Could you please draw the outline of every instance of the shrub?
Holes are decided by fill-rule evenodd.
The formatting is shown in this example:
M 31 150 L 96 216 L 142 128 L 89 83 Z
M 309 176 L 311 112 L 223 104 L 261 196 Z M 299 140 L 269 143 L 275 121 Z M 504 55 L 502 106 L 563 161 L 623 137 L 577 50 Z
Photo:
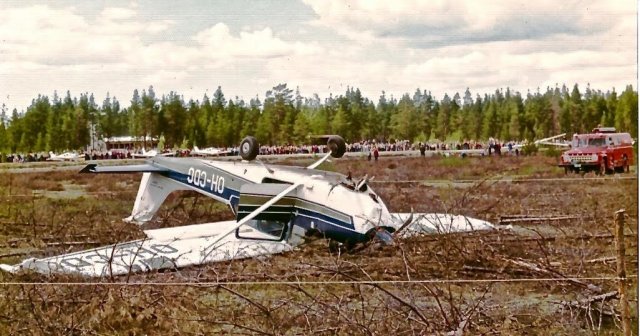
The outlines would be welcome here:
M 546 157 L 560 157 L 561 153 L 562 155 L 562 149 L 561 151 L 558 147 L 552 146 L 554 147 L 548 147 L 544 153 Z
M 538 149 L 535 143 L 528 143 L 522 147 L 522 154 L 525 155 L 532 155 L 537 153 L 538 151 Z

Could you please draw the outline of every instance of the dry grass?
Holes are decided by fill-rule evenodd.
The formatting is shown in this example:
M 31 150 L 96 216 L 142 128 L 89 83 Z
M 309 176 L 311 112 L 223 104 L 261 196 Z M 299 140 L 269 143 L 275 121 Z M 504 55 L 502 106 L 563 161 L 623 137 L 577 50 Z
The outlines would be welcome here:
M 188 282 L 188 286 L 121 285 L 55 286 L 4 286 L 0 292 L 0 334 L 30 335 L 71 334 L 116 334 L 147 335 L 228 333 L 235 334 L 441 334 L 458 330 L 470 334 L 619 334 L 619 320 L 597 313 L 600 307 L 615 308 L 616 300 L 594 304 L 590 312 L 559 304 L 596 295 L 585 283 L 599 287 L 602 293 L 616 289 L 616 283 L 606 280 L 576 282 L 564 281 L 425 283 L 325 283 L 329 281 L 460 279 L 473 281 L 570 277 L 614 277 L 616 263 L 592 261 L 614 255 L 612 233 L 613 213 L 620 208 L 627 208 L 627 274 L 637 274 L 637 180 L 503 183 L 491 181 L 451 184 L 434 181 L 492 178 L 505 175 L 524 175 L 529 178 L 572 178 L 553 166 L 555 159 L 541 156 L 491 158 L 382 158 L 377 162 L 362 160 L 336 160 L 327 167 L 340 172 L 351 171 L 355 179 L 366 174 L 377 176 L 372 185 L 394 212 L 454 212 L 497 222 L 508 215 L 571 215 L 572 219 L 522 222 L 511 230 L 419 237 L 404 240 L 394 247 L 370 247 L 357 253 L 331 252 L 326 241 L 316 239 L 294 253 L 194 267 L 169 272 L 144 274 L 106 281 L 138 283 L 153 282 Z M 0 181 L 0 255 L 23 250 L 27 254 L 0 258 L 1 263 L 16 262 L 27 256 L 53 255 L 71 250 L 66 246 L 51 246 L 46 243 L 75 240 L 105 244 L 143 237 L 140 229 L 120 222 L 130 212 L 139 176 L 107 175 L 84 177 L 68 171 L 51 174 L 6 174 Z M 149 228 L 230 219 L 229 211 L 221 205 L 189 191 L 173 194 Z M 61 183 L 73 180 L 89 193 L 76 199 L 51 199 L 44 197 L 8 197 L 9 185 L 13 194 L 26 193 L 44 179 Z M 26 274 L 15 276 L 0 273 L 0 280 L 34 282 L 89 281 L 75 277 Z M 201 283 L 261 281 L 252 285 L 229 284 L 205 285 Z M 543 271 L 536 272 L 514 261 L 534 264 Z M 637 321 L 637 300 L 631 304 Z M 322 284 L 303 284 L 307 281 L 326 281 Z M 637 290 L 631 290 L 631 297 L 637 299 Z M 637 287 L 637 278 L 632 278 L 632 288 Z M 72 247 L 81 250 L 95 245 Z M 301 281 L 298 285 L 281 281 Z

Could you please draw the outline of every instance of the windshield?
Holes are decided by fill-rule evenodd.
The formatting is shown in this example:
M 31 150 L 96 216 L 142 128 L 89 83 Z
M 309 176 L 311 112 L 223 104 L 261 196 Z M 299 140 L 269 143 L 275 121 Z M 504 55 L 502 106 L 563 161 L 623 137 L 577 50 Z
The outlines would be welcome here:
M 246 226 L 250 228 L 238 228 L 237 233 L 237 237 L 247 239 L 269 240 L 278 241 L 283 238 L 287 225 L 287 221 L 255 219 L 247 222 Z
M 599 147 L 602 146 L 606 146 L 606 142 L 604 137 L 597 138 L 581 137 L 575 137 L 572 142 L 572 146 L 573 148 L 577 148 L 593 146 Z
M 275 237 L 280 237 L 284 228 L 286 223 L 278 221 L 266 220 L 257 220 L 253 221 L 248 225 L 255 228 L 259 231 L 271 235 Z

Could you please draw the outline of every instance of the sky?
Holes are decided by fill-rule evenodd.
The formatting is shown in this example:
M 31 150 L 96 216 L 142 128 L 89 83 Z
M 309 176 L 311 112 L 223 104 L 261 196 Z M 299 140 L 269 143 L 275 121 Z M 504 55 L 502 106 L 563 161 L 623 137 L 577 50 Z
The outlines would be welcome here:
M 0 103 L 23 112 L 39 94 L 51 97 L 56 90 L 61 97 L 68 90 L 76 97 L 85 92 L 93 93 L 99 105 L 108 94 L 128 106 L 134 89 L 142 90 L 152 86 L 158 96 L 174 91 L 188 99 L 201 100 L 205 94 L 211 96 L 219 85 L 228 99 L 238 97 L 247 101 L 282 83 L 308 97 L 317 94 L 322 98 L 344 93 L 348 87 L 360 88 L 364 96 L 376 102 L 383 91 L 398 98 L 417 89 L 430 91 L 439 99 L 446 94 L 463 93 L 468 87 L 473 95 L 491 93 L 500 88 L 510 88 L 521 92 L 577 83 L 583 93 L 588 83 L 593 89 L 622 91 L 628 84 L 637 85 L 637 2 L 633 0 L 596 1 L 546 0 L 468 1 L 448 0 L 403 1 L 371 0 L 349 1 L 342 0 L 204 1 L 69 1 L 3 0 L 0 4 Z

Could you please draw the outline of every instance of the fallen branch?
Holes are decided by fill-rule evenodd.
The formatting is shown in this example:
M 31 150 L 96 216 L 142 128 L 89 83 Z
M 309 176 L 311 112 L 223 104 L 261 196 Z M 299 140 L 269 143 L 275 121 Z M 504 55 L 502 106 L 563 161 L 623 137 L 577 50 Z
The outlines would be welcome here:
M 494 242 L 497 243 L 510 243 L 514 242 L 518 243 L 522 242 L 539 241 L 545 241 L 568 240 L 584 240 L 607 239 L 613 239 L 616 237 L 611 234 L 597 234 L 593 235 L 589 234 L 583 234 L 585 235 L 567 236 L 562 236 L 540 237 L 533 237 L 529 238 L 523 237 L 504 239 Z M 636 234 L 625 234 L 625 237 L 636 237 Z
M 505 216 L 501 216 L 498 224 L 508 224 L 512 223 L 531 222 L 555 221 L 557 221 L 584 218 L 581 216 L 545 216 L 531 217 L 527 216 L 519 217 Z
M 21 256 L 36 252 L 40 252 L 38 251 L 27 251 L 23 252 L 19 252 L 4 254 L 2 254 L 1 253 L 0 258 L 13 257 L 17 256 Z
M 612 307 L 610 312 L 604 311 L 604 307 L 600 309 L 592 306 L 593 303 L 599 303 L 601 304 L 605 302 L 618 297 L 618 293 L 619 292 L 615 291 L 610 292 L 594 296 L 582 300 L 572 301 L 551 301 L 554 303 L 564 306 L 581 309 L 587 311 L 596 310 L 602 315 L 618 318 L 619 316 L 615 311 Z
M 616 257 L 602 257 L 600 258 L 591 259 L 584 262 L 587 263 L 601 263 L 599 262 L 605 263 L 614 262 L 616 261 Z
M 69 246 L 88 245 L 97 245 L 101 244 L 101 242 L 93 241 L 85 241 L 87 242 L 79 241 L 72 241 L 68 242 L 57 242 L 45 243 L 47 247 L 62 246 Z
M 565 280 L 578 286 L 583 287 L 594 293 L 599 293 L 603 290 L 598 286 L 575 279 L 569 278 L 560 273 L 556 271 L 545 268 L 534 263 L 522 260 L 516 260 L 505 258 L 501 258 L 503 260 L 521 267 L 523 267 L 532 271 L 543 275 Z

